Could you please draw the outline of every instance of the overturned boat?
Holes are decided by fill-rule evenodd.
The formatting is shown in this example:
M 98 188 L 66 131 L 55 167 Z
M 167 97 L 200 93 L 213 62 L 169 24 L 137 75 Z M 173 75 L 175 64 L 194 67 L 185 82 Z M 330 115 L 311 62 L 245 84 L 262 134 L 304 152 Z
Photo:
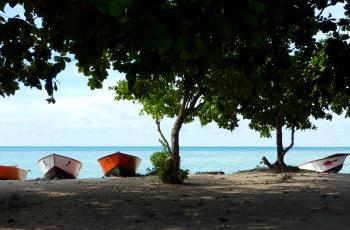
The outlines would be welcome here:
M 136 171 L 141 161 L 142 160 L 138 157 L 119 152 L 117 152 L 98 159 L 98 161 L 104 173 L 104 175 L 108 177 L 111 176 L 131 177 L 136 175 Z
M 26 180 L 28 171 L 17 167 L 18 166 L 4 166 L 0 165 L 0 180 Z
M 324 158 L 308 162 L 299 166 L 297 166 L 301 169 L 319 172 L 330 173 L 337 173 L 342 169 L 344 162 L 346 158 L 349 154 L 342 153 L 338 153 Z
M 41 158 L 38 162 L 40 168 L 44 175 L 44 178 L 49 179 L 73 179 L 77 178 L 81 168 L 82 168 L 82 164 L 80 161 L 64 156 L 56 154 L 52 154 L 45 157 Z

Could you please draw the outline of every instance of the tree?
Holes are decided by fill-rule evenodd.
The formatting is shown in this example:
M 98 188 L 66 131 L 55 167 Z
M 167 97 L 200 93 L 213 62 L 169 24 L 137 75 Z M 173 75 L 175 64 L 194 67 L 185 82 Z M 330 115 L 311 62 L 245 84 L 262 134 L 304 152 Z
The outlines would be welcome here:
M 46 28 L 39 27 L 35 22 L 35 16 L 32 10 L 25 11 L 25 19 L 22 19 L 17 16 L 9 19 L 3 11 L 6 1 L 1 1 L 0 6 L 0 96 L 6 96 L 13 95 L 19 88 L 20 82 L 27 86 L 42 89 L 43 85 L 49 96 L 47 100 L 50 103 L 54 103 L 53 91 L 57 90 L 56 78 L 57 74 L 65 68 L 65 64 L 71 60 L 65 56 L 65 50 L 60 50 L 60 53 L 54 53 L 51 45 L 45 36 L 47 32 Z M 16 2 L 10 2 L 10 6 L 16 5 Z
M 189 76 L 177 76 L 173 75 L 171 79 L 168 75 L 167 77 L 157 76 L 157 80 L 153 79 L 138 79 L 134 82 L 132 93 L 129 90 L 127 81 L 120 81 L 115 87 L 117 100 L 126 99 L 135 101 L 139 103 L 143 106 L 142 111 L 143 112 L 151 116 L 155 120 L 162 142 L 167 148 L 170 157 L 167 162 L 167 177 L 165 182 L 178 183 L 182 183 L 183 179 L 180 169 L 180 160 L 179 135 L 181 127 L 184 123 L 192 121 L 195 113 L 201 106 L 201 97 L 203 93 L 199 85 L 189 82 Z M 171 131 L 171 146 L 161 130 L 160 123 L 164 116 L 176 118 Z
M 109 68 L 125 73 L 130 92 L 134 94 L 136 100 L 143 99 L 150 92 L 137 91 L 135 84 L 144 81 L 166 88 L 168 84 L 181 95 L 177 110 L 178 128 L 174 129 L 174 143 L 182 125 L 187 118 L 188 112 L 203 117 L 204 112 L 195 106 L 205 107 L 210 113 L 201 123 L 215 121 L 230 124 L 230 129 L 235 127 L 236 106 L 242 94 L 251 92 L 252 97 L 244 97 L 248 102 L 254 104 L 256 99 L 253 88 L 260 93 L 263 87 L 275 80 L 276 74 L 270 76 L 266 74 L 269 67 L 274 67 L 274 63 L 269 60 L 277 61 L 280 54 L 285 54 L 287 46 L 294 45 L 298 51 L 303 48 L 305 55 L 310 55 L 307 50 L 313 50 L 315 44 L 313 37 L 319 29 L 318 20 L 314 14 L 316 8 L 321 10 L 338 1 L 321 1 L 317 0 L 303 1 L 251 0 L 253 1 L 203 0 L 186 1 L 178 0 L 171 1 L 163 0 L 150 1 L 136 0 L 78 0 L 74 1 L 10 0 L 11 5 L 22 4 L 26 12 L 26 24 L 36 17 L 42 20 L 41 26 L 31 26 L 27 33 L 22 33 L 22 29 L 15 30 L 15 36 L 24 36 L 24 40 L 34 35 L 39 37 L 31 44 L 35 45 L 43 43 L 45 54 L 39 59 L 45 68 L 38 68 L 34 79 L 44 79 L 50 81 L 52 74 L 47 74 L 46 68 L 51 66 L 55 52 L 61 54 L 61 61 L 65 54 L 75 55 L 79 70 L 89 77 L 89 85 L 92 89 L 101 87 Z M 172 147 L 175 175 L 179 168 L 178 145 L 174 144 Z M 36 62 L 27 65 L 26 55 L 22 54 L 18 59 L 24 66 L 19 70 L 36 67 Z M 333 27 L 331 20 L 325 19 L 319 23 L 325 27 Z M 5 36 L 3 42 L 11 43 L 13 39 Z M 15 65 L 9 65 L 3 69 L 10 69 Z M 17 74 L 13 82 L 21 78 Z M 276 46 L 283 47 L 279 53 Z M 0 61 L 12 60 L 5 57 Z M 3 0 L 0 5 L 3 9 L 4 4 Z M 282 60 L 290 61 L 291 57 Z M 270 94 L 275 89 L 269 89 Z M 287 61 L 286 66 L 291 67 Z M 25 46 L 32 52 L 29 46 Z M 282 79 L 281 84 L 286 83 Z
M 8 86 L 13 92 L 17 85 L 16 80 L 25 82 L 39 88 L 40 79 L 47 80 L 50 94 L 50 82 L 56 75 L 47 74 L 49 66 L 56 64 L 52 61 L 57 53 L 61 55 L 70 54 L 78 61 L 77 65 L 80 71 L 89 77 L 89 86 L 93 89 L 102 87 L 102 82 L 107 76 L 107 71 L 110 67 L 127 74 L 128 83 L 132 84 L 137 77 L 160 73 L 164 75 L 168 74 L 186 66 L 189 59 L 194 66 L 202 58 L 205 64 L 215 63 L 220 57 L 224 43 L 228 46 L 240 40 L 248 46 L 257 46 L 265 33 L 264 28 L 267 18 L 274 20 L 275 15 L 269 15 L 266 19 L 265 10 L 268 5 L 275 5 L 269 2 L 251 1 L 234 2 L 225 0 L 215 1 L 206 0 L 186 1 L 169 1 L 163 0 L 147 2 L 138 0 L 108 0 L 100 1 L 92 0 L 64 1 L 22 0 L 2 0 L 0 6 L 2 10 L 7 2 L 12 6 L 19 4 L 24 6 L 26 19 L 14 20 L 19 21 L 27 27 L 14 26 L 1 16 L 1 23 L 10 26 L 2 30 L 2 34 L 10 34 L 14 37 L 4 36 L 0 39 L 3 44 L 12 42 L 17 39 L 21 45 L 24 40 L 28 41 L 18 53 L 15 58 L 21 67 L 19 73 L 28 68 L 33 68 L 35 73 L 28 81 L 24 79 L 20 80 L 20 75 L 25 77 L 27 73 L 10 75 L 15 79 Z M 38 69 L 28 56 L 38 56 L 42 63 Z M 2 62 L 11 58 L 9 52 L 3 52 Z M 39 52 L 32 52 L 31 48 L 41 43 Z M 12 64 L 7 64 L 3 71 L 12 70 Z M 36 25 L 34 19 L 41 19 L 40 25 Z M 61 64 L 69 60 L 59 58 Z M 57 73 L 58 64 L 52 72 Z
M 119 0 L 105 1 L 86 0 L 74 1 L 18 1 L 12 0 L 11 4 L 23 4 L 27 14 L 34 15 L 42 20 L 43 37 L 50 49 L 64 54 L 66 52 L 75 56 L 79 70 L 89 77 L 89 85 L 92 89 L 100 87 L 107 74 L 107 69 L 112 66 L 115 70 L 125 73 L 130 89 L 134 89 L 134 84 L 140 79 L 149 79 L 157 81 L 160 76 L 170 82 L 174 76 L 182 79 L 183 94 L 183 106 L 179 109 L 177 126 L 172 137 L 175 144 L 182 124 L 195 105 L 203 93 L 201 87 L 208 72 L 217 70 L 227 48 L 232 52 L 239 53 L 236 47 L 244 49 L 250 46 L 258 46 L 262 36 L 264 36 L 264 29 L 259 27 L 266 23 L 260 19 L 264 13 L 265 5 L 258 1 L 243 1 L 239 4 L 231 1 L 209 1 L 205 0 L 189 1 L 156 1 L 148 2 L 136 0 L 132 1 Z M 178 171 L 179 162 L 178 151 L 178 143 L 172 146 L 174 154 L 174 170 Z
M 332 23 L 332 28 L 324 39 L 320 42 L 320 47 L 313 57 L 309 67 L 309 71 L 313 76 L 315 84 L 314 89 L 317 90 L 319 101 L 323 103 L 326 109 L 335 113 L 341 116 L 345 111 L 345 118 L 350 116 L 350 69 L 348 63 L 350 56 L 350 45 L 349 41 L 350 35 L 350 2 L 346 1 L 344 5 L 344 15 L 345 16 Z
M 165 94 L 165 98 L 174 94 L 174 90 L 179 90 L 181 96 L 174 103 L 178 105 L 182 100 L 182 106 L 173 106 L 179 111 L 172 133 L 172 153 L 175 157 L 175 168 L 179 166 L 178 147 L 178 137 L 180 129 L 185 120 L 185 115 L 190 113 L 191 109 L 185 106 L 187 102 L 186 86 L 191 84 L 196 87 L 200 100 L 199 106 L 196 112 L 203 125 L 215 120 L 222 127 L 233 129 L 237 126 L 237 108 L 245 116 L 252 120 L 251 126 L 260 131 L 264 135 L 269 135 L 272 128 L 276 128 L 277 132 L 278 159 L 275 165 L 279 167 L 285 168 L 283 157 L 291 146 L 283 150 L 282 139 L 282 125 L 292 126 L 292 139 L 294 139 L 294 128 L 303 129 L 312 127 L 309 118 L 311 107 L 298 108 L 302 112 L 289 114 L 293 104 L 298 105 L 304 105 L 302 101 L 295 99 L 296 91 L 290 88 L 304 82 L 302 75 L 297 82 L 296 72 L 287 73 L 295 67 L 292 63 L 289 47 L 292 42 L 297 49 L 304 47 L 302 55 L 309 57 L 315 45 L 313 37 L 317 31 L 316 27 L 317 21 L 314 15 L 315 6 L 312 2 L 298 3 L 291 3 L 283 2 L 265 9 L 265 4 L 259 5 L 260 19 L 268 21 L 270 23 L 259 24 L 259 32 L 252 33 L 257 37 L 252 40 L 246 39 L 245 34 L 238 31 L 230 32 L 231 39 L 221 40 L 218 46 L 204 42 L 201 48 L 207 51 L 216 50 L 216 60 L 209 60 L 205 56 L 185 58 L 181 56 L 177 59 L 172 61 L 171 67 L 173 75 L 171 79 L 165 74 L 155 76 L 152 81 L 165 83 L 160 88 L 171 87 L 165 91 L 152 91 L 150 97 L 148 86 L 159 87 L 158 83 L 154 85 L 142 79 L 147 87 L 137 87 L 142 89 L 140 94 L 134 87 L 130 91 L 135 93 L 133 98 L 127 93 L 128 100 L 135 100 L 143 105 L 143 110 L 152 115 L 156 119 L 159 114 L 173 116 L 177 113 L 167 111 L 167 104 L 161 99 Z M 281 18 L 269 15 L 271 9 L 277 9 L 282 11 Z M 280 87 L 270 88 L 265 87 L 275 81 Z M 197 71 L 193 66 L 200 66 L 199 75 L 190 76 Z M 178 28 L 175 33 L 183 34 L 182 28 Z M 319 116 L 326 116 L 323 112 L 317 111 Z M 309 91 L 305 91 L 305 98 L 309 99 L 310 94 L 306 95 Z M 299 17 L 291 17 L 287 17 L 296 13 Z M 117 94 L 125 94 L 125 92 L 118 91 L 117 85 Z M 272 122 L 269 118 L 273 111 Z M 192 30 L 198 30 L 198 24 Z M 176 56 L 176 49 L 171 56 Z M 281 104 L 282 97 L 285 101 Z M 252 24 L 258 24 L 255 20 Z M 183 85 L 182 91 L 179 85 Z M 208 33 L 209 37 L 214 35 Z M 189 88 L 188 93 L 193 89 Z M 182 63 L 178 64 L 179 59 Z M 163 111 L 159 112 L 160 107 Z M 169 50 L 173 51 L 171 46 Z M 311 85 L 305 85 L 306 88 Z M 126 99 L 122 97 L 118 99 Z
M 205 73 L 199 69 L 189 70 L 182 74 L 175 74 L 164 76 L 160 75 L 143 79 L 139 78 L 135 81 L 131 89 L 126 80 L 121 81 L 113 88 L 116 92 L 116 100 L 130 100 L 138 103 L 142 105 L 141 112 L 149 115 L 154 119 L 163 144 L 165 145 L 170 157 L 167 162 L 167 176 L 165 182 L 176 183 L 182 183 L 183 179 L 182 173 L 180 169 L 180 131 L 183 124 L 193 121 L 196 116 L 201 120 L 208 122 L 208 120 L 218 118 L 221 111 L 219 108 L 223 108 L 221 102 L 215 98 L 218 90 L 222 90 L 225 84 L 233 79 L 226 79 L 215 75 L 215 72 L 208 71 Z M 161 129 L 160 122 L 165 117 L 170 117 L 175 119 L 171 132 L 171 140 L 170 144 Z M 236 116 L 230 116 L 230 127 L 237 127 L 237 120 Z M 218 106 L 208 112 L 206 104 L 210 101 L 210 105 L 214 105 L 214 99 Z
M 286 21 L 281 21 L 277 27 L 271 23 L 272 30 L 262 46 L 257 50 L 252 51 L 256 53 L 251 66 L 245 73 L 245 78 L 242 82 L 245 92 L 239 99 L 239 112 L 245 118 L 250 120 L 250 127 L 259 132 L 264 137 L 270 137 L 272 131 L 276 130 L 277 159 L 272 165 L 267 159 L 263 158 L 266 164 L 270 167 L 279 170 L 289 170 L 284 161 L 284 157 L 294 144 L 294 130 L 316 128 L 310 121 L 311 117 L 318 119 L 331 119 L 331 116 L 327 110 L 329 103 L 322 99 L 321 95 L 322 91 L 317 85 L 319 81 L 309 68 L 319 69 L 313 64 L 315 55 L 319 51 L 320 44 L 314 38 L 318 31 L 326 33 L 333 32 L 336 26 L 331 16 L 327 17 L 321 16 L 323 9 L 337 2 L 319 2 L 305 1 L 303 5 L 294 10 L 292 14 L 299 15 L 295 17 L 288 17 Z M 283 126 L 291 130 L 291 144 L 284 149 L 282 141 L 282 134 Z M 225 118 L 217 121 L 220 127 L 233 130 L 226 122 L 234 112 L 227 108 Z M 237 95 L 226 91 L 221 91 L 220 100 L 225 101 L 229 105 L 232 97 Z M 321 11 L 318 15 L 314 14 L 316 8 Z M 278 6 L 285 7 L 289 5 L 282 3 Z M 254 55 L 249 55 L 248 64 Z M 263 61 L 258 62 L 260 56 Z M 322 63 L 323 67 L 328 64 Z
M 272 57 L 263 72 L 261 78 L 267 77 L 272 81 L 263 83 L 258 83 L 258 87 L 254 89 L 255 95 L 243 101 L 240 111 L 244 118 L 250 119 L 250 127 L 260 132 L 261 136 L 266 137 L 271 137 L 271 130 L 275 130 L 276 134 L 277 158 L 273 166 L 264 158 L 265 163 L 276 170 L 290 170 L 294 169 L 286 166 L 284 161 L 284 157 L 289 150 L 294 146 L 294 133 L 296 130 L 313 129 L 317 128 L 311 123 L 310 118 L 321 119 L 331 119 L 331 115 L 326 111 L 314 90 L 314 82 L 311 75 L 304 73 L 307 67 L 298 53 L 286 56 L 292 62 L 284 66 L 281 56 Z M 284 149 L 282 141 L 283 126 L 291 130 L 291 142 L 289 146 Z M 281 53 L 281 48 L 277 51 Z

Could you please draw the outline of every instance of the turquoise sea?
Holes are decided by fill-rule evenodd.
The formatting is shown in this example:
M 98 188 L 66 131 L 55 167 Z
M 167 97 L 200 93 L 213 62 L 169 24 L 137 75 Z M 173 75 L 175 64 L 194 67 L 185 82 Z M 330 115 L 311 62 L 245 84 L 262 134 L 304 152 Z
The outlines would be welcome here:
M 99 165 L 97 159 L 106 155 L 119 151 L 140 157 L 142 161 L 137 173 L 144 174 L 147 172 L 146 168 L 151 168 L 151 163 L 149 159 L 152 153 L 161 149 L 160 147 L 122 147 L 118 147 L 0 147 L 0 165 L 17 165 L 22 168 L 30 170 L 28 174 L 28 179 L 42 178 L 42 174 L 37 164 L 37 160 L 49 154 L 56 153 L 80 160 L 84 164 L 80 173 L 79 178 L 100 178 L 104 175 Z M 222 171 L 226 173 L 230 173 L 254 168 L 259 165 L 262 156 L 266 156 L 270 161 L 274 161 L 276 157 L 276 147 L 181 147 L 181 167 L 184 169 L 189 169 L 191 174 L 201 171 Z M 290 165 L 297 165 L 312 160 L 322 158 L 337 153 L 350 153 L 350 147 L 295 147 L 286 154 L 286 163 Z M 350 173 L 350 156 L 346 161 L 341 173 Z

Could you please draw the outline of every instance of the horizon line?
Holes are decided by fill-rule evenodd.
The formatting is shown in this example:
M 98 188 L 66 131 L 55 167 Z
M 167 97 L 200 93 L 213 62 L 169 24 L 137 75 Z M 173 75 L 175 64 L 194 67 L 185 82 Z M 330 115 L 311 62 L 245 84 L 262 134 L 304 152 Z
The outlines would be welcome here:
M 4 145 L 0 145 L 0 148 L 7 147 L 106 147 L 110 148 L 117 147 L 150 147 L 152 148 L 157 147 L 161 147 L 163 146 L 153 145 L 114 145 L 116 146 L 110 145 L 51 145 Z M 185 148 L 191 147 L 194 148 L 276 148 L 276 146 L 247 146 L 249 145 L 243 146 L 245 145 L 239 146 L 225 146 L 221 145 L 205 146 L 194 145 L 192 146 L 188 145 L 180 146 L 180 148 L 186 147 Z M 350 148 L 350 146 L 295 146 L 291 149 L 296 148 Z

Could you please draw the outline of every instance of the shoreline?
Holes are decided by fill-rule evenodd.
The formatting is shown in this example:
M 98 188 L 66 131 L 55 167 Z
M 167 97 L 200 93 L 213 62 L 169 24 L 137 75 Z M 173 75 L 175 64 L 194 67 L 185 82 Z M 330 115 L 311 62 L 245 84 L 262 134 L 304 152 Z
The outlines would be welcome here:
M 156 229 L 333 229 L 347 229 L 350 224 L 349 214 L 350 210 L 350 175 L 342 174 L 293 173 L 283 174 L 278 174 L 259 172 L 242 172 L 233 174 L 217 175 L 202 174 L 189 176 L 184 185 L 173 185 L 163 184 L 154 176 L 143 177 L 60 180 L 0 181 L 0 207 L 2 214 L 0 220 L 0 229 Z

